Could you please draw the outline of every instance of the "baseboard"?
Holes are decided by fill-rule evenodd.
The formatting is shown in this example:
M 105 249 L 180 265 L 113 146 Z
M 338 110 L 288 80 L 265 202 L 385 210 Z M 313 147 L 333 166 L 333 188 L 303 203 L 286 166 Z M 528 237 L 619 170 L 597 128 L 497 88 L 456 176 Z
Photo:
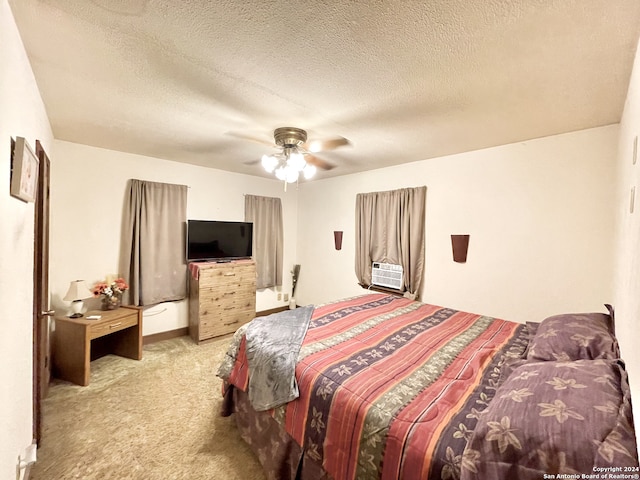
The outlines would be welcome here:
M 144 336 L 143 339 L 143 345 L 147 345 L 161 341 L 179 337 L 189 335 L 189 328 L 187 327 L 177 329 Z M 266 316 L 271 314 L 280 312 L 288 310 L 290 308 L 287 306 L 284 306 L 275 308 L 258 312 L 256 312 L 256 316 Z
M 255 312 L 257 317 L 262 316 L 266 316 L 271 314 L 289 310 L 289 306 L 281 306 L 283 307 L 278 307 L 271 309 L 259 312 Z
M 189 331 L 188 327 L 185 327 L 177 329 L 144 336 L 143 339 L 143 345 L 147 345 L 153 343 L 161 341 L 179 337 L 189 335 Z
M 156 333 L 142 337 L 142 345 L 148 345 L 151 343 L 161 342 L 163 340 L 168 340 L 172 338 L 183 337 L 189 334 L 189 327 L 183 327 L 164 332 Z M 260 312 L 256 312 L 256 317 L 265 317 L 274 313 L 283 312 L 290 309 L 287 305 L 283 307 L 272 308 L 268 310 L 264 310 Z

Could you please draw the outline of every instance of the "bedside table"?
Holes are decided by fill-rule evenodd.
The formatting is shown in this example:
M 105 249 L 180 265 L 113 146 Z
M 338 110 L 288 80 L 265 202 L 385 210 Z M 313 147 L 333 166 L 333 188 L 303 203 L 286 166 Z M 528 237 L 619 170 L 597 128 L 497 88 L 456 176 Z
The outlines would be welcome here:
M 88 386 L 90 378 L 90 361 L 108 354 L 113 354 L 137 360 L 142 360 L 142 308 L 128 306 L 108 311 L 89 311 L 81 318 L 55 317 L 54 349 L 53 353 L 54 367 L 54 376 L 83 386 Z M 87 320 L 89 315 L 98 315 L 102 317 L 98 320 Z

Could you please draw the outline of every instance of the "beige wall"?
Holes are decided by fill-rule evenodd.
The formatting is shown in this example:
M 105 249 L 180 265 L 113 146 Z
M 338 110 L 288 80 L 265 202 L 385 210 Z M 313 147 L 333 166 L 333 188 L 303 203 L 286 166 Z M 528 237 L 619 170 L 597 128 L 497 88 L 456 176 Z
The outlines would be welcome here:
M 48 152 L 53 137 L 46 113 L 12 15 L 6 0 L 0 0 L 0 88 L 0 377 L 2 384 L 0 391 L 0 479 L 15 479 L 17 458 L 32 441 L 32 310 L 34 206 L 9 196 L 10 166 L 10 141 L 17 136 L 23 136 L 33 149 L 38 138 Z
M 108 275 L 117 273 L 122 209 L 128 179 L 133 178 L 152 181 L 189 185 L 187 218 L 198 219 L 244 221 L 244 193 L 282 198 L 284 222 L 284 293 L 291 290 L 289 271 L 296 255 L 297 195 L 295 188 L 289 188 L 286 194 L 280 181 L 226 172 L 218 170 L 92 147 L 55 140 L 52 157 L 56 161 L 52 171 L 51 206 L 51 277 L 50 286 L 53 305 L 60 310 L 67 308 L 68 304 L 62 301 L 71 280 L 84 278 L 89 286 Z M 181 328 L 188 325 L 188 307 L 186 301 L 165 303 L 145 310 L 144 331 L 145 335 Z M 284 301 L 277 301 L 277 292 L 271 288 L 257 292 L 257 311 L 285 305 Z M 92 307 L 92 299 L 86 305 Z
M 245 193 L 282 197 L 285 222 L 285 292 L 290 291 L 290 269 L 294 262 L 303 265 L 297 295 L 300 304 L 322 302 L 362 292 L 354 275 L 354 239 L 355 197 L 356 193 L 422 185 L 427 185 L 426 272 L 422 298 L 428 302 L 519 321 L 536 320 L 564 311 L 602 310 L 602 304 L 612 301 L 613 169 L 619 128 L 615 125 L 440 158 L 343 177 L 306 183 L 284 194 L 281 182 L 54 140 L 52 156 L 51 293 L 54 307 L 67 307 L 61 300 L 71 279 L 82 278 L 91 283 L 117 271 L 121 212 L 127 179 L 134 178 L 190 185 L 188 197 L 188 218 L 242 220 Z M 145 335 L 187 326 L 187 302 L 165 303 L 146 312 Z M 469 233 L 471 237 L 467 264 L 453 263 L 449 238 L 451 233 Z M 258 311 L 279 306 L 274 290 L 258 292 Z M 343 250 L 337 252 L 333 247 L 333 230 L 344 230 Z
M 427 186 L 426 213 L 426 272 L 422 299 L 427 302 L 518 321 L 539 321 L 549 315 L 569 311 L 604 310 L 603 304 L 612 302 L 612 286 L 613 170 L 618 132 L 616 125 L 534 140 L 332 179 L 307 183 L 300 187 L 299 200 L 298 260 L 301 265 L 301 277 L 298 298 L 301 304 L 322 302 L 348 295 L 362 293 L 354 273 L 354 237 L 355 197 L 357 193 L 423 185 Z M 471 234 L 467 263 L 459 264 L 452 261 L 450 234 Z M 344 230 L 343 250 L 337 252 L 333 246 L 333 230 Z
M 636 424 L 636 434 L 640 440 L 640 350 L 637 345 L 640 338 L 640 141 L 638 145 L 638 160 L 634 166 L 633 157 L 634 140 L 640 133 L 640 54 L 637 52 L 620 129 L 617 163 L 617 190 L 615 207 L 616 221 L 616 255 L 615 259 L 614 296 L 617 329 L 622 355 L 625 360 L 630 379 Z M 635 195 L 634 214 L 630 213 L 630 192 L 632 187 L 636 189 Z
M 640 398 L 640 357 L 632 342 L 640 336 L 640 254 L 640 216 L 627 214 L 629 187 L 640 187 L 640 163 L 633 168 L 628 157 L 634 136 L 640 132 L 640 90 L 637 59 L 622 124 L 483 150 L 355 175 L 305 184 L 284 194 L 280 182 L 218 171 L 53 140 L 46 113 L 6 0 L 0 0 L 0 111 L 0 243 L 0 379 L 0 478 L 14 478 L 17 457 L 31 441 L 33 207 L 9 196 L 9 138 L 23 135 L 32 146 L 40 138 L 52 159 L 51 294 L 59 308 L 69 280 L 82 277 L 91 282 L 116 271 L 121 205 L 127 178 L 189 184 L 188 217 L 235 220 L 243 217 L 243 193 L 282 197 L 285 215 L 285 273 L 294 262 L 302 265 L 298 295 L 299 303 L 316 303 L 362 292 L 353 275 L 355 193 L 427 185 L 427 227 L 425 301 L 519 321 L 538 320 L 560 311 L 602 310 L 602 303 L 613 300 L 617 308 L 619 335 L 636 400 Z M 186 303 L 178 302 L 146 311 L 145 335 L 186 326 Z M 468 263 L 452 263 L 449 234 L 471 233 Z M 259 292 L 258 310 L 281 305 L 273 291 Z M 343 251 L 333 250 L 333 230 L 344 230 Z M 619 139 L 617 191 L 613 168 Z M 617 232 L 614 273 L 612 266 L 614 251 L 612 230 Z M 290 291 L 290 276 L 285 274 L 284 291 Z

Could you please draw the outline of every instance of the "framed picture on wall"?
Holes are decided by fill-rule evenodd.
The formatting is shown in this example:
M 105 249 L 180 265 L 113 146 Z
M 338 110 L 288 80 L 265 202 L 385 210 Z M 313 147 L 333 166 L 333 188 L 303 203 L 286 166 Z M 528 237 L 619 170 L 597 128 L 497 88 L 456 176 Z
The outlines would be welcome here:
M 10 192 L 11 195 L 26 202 L 34 202 L 36 197 L 39 166 L 39 160 L 23 137 L 16 137 L 12 160 Z

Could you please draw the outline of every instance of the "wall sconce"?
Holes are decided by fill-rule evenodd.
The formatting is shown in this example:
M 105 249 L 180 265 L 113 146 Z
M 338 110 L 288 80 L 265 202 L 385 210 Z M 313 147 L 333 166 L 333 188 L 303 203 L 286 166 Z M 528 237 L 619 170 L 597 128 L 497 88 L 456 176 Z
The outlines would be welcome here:
M 335 249 L 337 250 L 341 250 L 342 245 L 343 231 L 334 231 L 334 239 Z
M 63 300 L 66 301 L 71 301 L 71 309 L 73 313 L 70 316 L 70 318 L 76 318 L 83 317 L 82 311 L 83 307 L 83 299 L 89 298 L 93 296 L 93 294 L 86 286 L 83 280 L 76 280 L 71 282 L 68 290 Z
M 452 248 L 453 252 L 453 258 L 454 262 L 461 263 L 465 263 L 467 258 L 467 254 L 470 235 L 466 234 L 461 235 L 451 235 Z

